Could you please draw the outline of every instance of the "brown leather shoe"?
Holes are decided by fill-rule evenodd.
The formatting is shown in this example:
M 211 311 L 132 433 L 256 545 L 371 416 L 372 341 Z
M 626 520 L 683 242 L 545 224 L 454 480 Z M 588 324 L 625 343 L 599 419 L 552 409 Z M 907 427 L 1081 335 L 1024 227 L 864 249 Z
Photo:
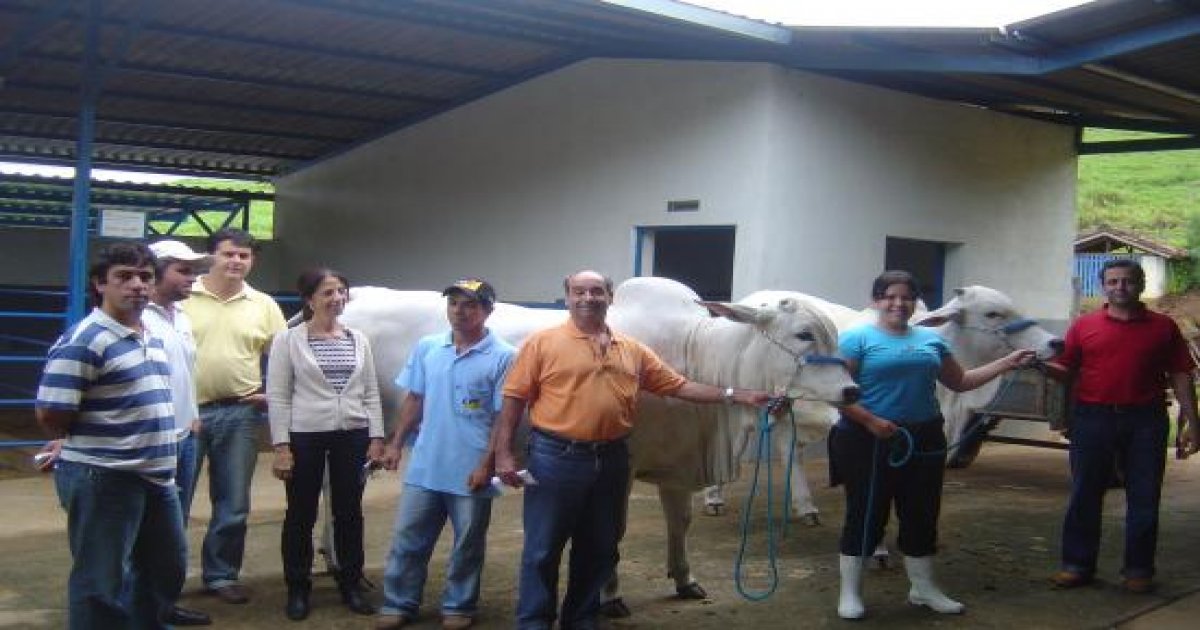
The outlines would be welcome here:
M 248 588 L 240 584 L 231 584 L 220 587 L 208 589 L 208 593 L 215 596 L 222 601 L 229 604 L 245 604 L 250 600 Z
M 443 630 L 463 630 L 473 625 L 473 617 L 465 615 L 447 614 L 442 616 L 442 626 Z
M 1093 581 L 1093 577 L 1089 575 L 1067 570 L 1062 570 L 1051 576 L 1050 580 L 1056 587 L 1067 589 L 1083 586 L 1089 584 Z
M 1154 588 L 1154 584 L 1151 578 L 1147 577 L 1132 577 L 1123 579 L 1122 587 L 1128 592 L 1136 594 L 1143 594 L 1150 593 Z

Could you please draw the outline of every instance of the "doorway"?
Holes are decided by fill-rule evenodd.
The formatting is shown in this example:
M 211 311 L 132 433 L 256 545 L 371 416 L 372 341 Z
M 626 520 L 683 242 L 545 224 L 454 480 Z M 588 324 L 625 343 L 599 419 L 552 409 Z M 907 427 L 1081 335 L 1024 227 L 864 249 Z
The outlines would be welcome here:
M 649 275 L 674 279 L 690 287 L 705 300 L 720 301 L 731 301 L 736 228 L 732 226 L 661 226 L 661 227 L 636 227 L 634 276 Z
M 943 242 L 891 237 L 886 237 L 885 270 L 904 270 L 912 273 L 920 284 L 921 295 L 928 308 L 932 310 L 941 306 L 944 301 L 943 290 L 946 252 L 948 244 Z

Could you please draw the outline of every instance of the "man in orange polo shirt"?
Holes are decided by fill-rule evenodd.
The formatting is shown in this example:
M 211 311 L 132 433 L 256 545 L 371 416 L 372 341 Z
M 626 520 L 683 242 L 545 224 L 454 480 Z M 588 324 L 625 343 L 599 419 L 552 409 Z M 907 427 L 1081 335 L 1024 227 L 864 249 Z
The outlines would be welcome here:
M 518 628 L 548 630 L 556 619 L 558 570 L 566 541 L 572 540 L 568 588 L 562 603 L 561 629 L 594 628 L 602 587 L 615 568 L 630 471 L 626 438 L 631 429 L 639 390 L 696 402 L 725 402 L 759 406 L 768 403 L 769 393 L 693 383 L 669 368 L 646 346 L 607 327 L 606 316 L 613 294 L 611 280 L 595 271 L 581 271 L 565 278 L 566 301 L 570 317 L 563 325 L 536 333 L 525 341 L 505 383 L 503 407 L 495 426 L 492 445 L 496 473 L 507 485 L 523 485 L 515 467 L 512 443 L 515 428 L 528 406 L 532 423 L 527 468 L 534 481 L 524 492 L 524 540 L 517 610 Z

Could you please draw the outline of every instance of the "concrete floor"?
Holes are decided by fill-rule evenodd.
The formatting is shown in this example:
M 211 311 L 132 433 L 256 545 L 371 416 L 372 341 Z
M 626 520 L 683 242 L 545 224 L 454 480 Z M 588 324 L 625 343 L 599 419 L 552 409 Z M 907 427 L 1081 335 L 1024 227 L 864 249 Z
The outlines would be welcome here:
M 1120 526 L 1124 503 L 1119 492 L 1110 495 L 1100 579 L 1095 585 L 1071 591 L 1055 591 L 1045 580 L 1056 567 L 1059 526 L 1067 485 L 1066 453 L 991 443 L 970 470 L 948 472 L 938 567 L 945 589 L 968 605 L 965 616 L 945 617 L 905 604 L 906 580 L 898 568 L 871 570 L 864 589 L 869 616 L 854 627 L 1041 628 L 1194 628 L 1200 611 L 1200 527 L 1200 459 L 1169 463 L 1160 540 L 1159 590 L 1150 595 L 1130 595 L 1119 590 Z M 637 483 L 631 502 L 631 525 L 623 553 L 623 583 L 634 617 L 611 623 L 614 628 L 689 628 L 693 629 L 850 627 L 836 617 L 836 542 L 842 510 L 840 492 L 824 488 L 815 489 L 825 525 L 811 528 L 794 525 L 781 545 L 778 590 L 767 602 L 751 603 L 737 595 L 730 575 L 739 540 L 740 507 L 747 489 L 744 481 L 730 487 L 730 513 L 721 517 L 696 516 L 692 539 L 693 571 L 711 594 L 705 601 L 677 601 L 663 567 L 665 554 L 661 512 L 654 487 Z M 56 628 L 65 626 L 65 583 L 71 560 L 65 544 L 65 518 L 56 503 L 49 476 L 23 476 L 0 480 L 0 628 Z M 184 605 L 208 611 L 221 628 L 258 628 L 292 624 L 282 614 L 284 594 L 278 550 L 283 508 L 282 485 L 269 475 L 269 455 L 262 456 L 256 478 L 244 578 L 255 594 L 251 605 L 229 606 L 198 592 L 198 541 L 208 517 L 208 498 L 201 486 L 188 535 L 193 545 Z M 519 494 L 496 500 L 479 626 L 483 628 L 510 628 L 515 596 L 516 567 L 521 541 Z M 399 473 L 382 473 L 369 483 L 365 502 L 368 577 L 379 583 L 400 483 Z M 353 616 L 340 606 L 332 579 L 317 578 L 312 617 L 294 627 L 331 628 L 369 628 L 371 619 Z M 761 537 L 750 548 L 746 571 L 755 587 L 766 574 Z M 433 559 L 428 600 L 437 601 L 446 549 L 441 546 Z M 824 480 L 823 462 L 811 462 L 808 471 L 811 479 Z M 428 614 L 413 628 L 437 628 L 436 614 Z M 760 514 L 752 524 L 761 535 L 763 522 Z

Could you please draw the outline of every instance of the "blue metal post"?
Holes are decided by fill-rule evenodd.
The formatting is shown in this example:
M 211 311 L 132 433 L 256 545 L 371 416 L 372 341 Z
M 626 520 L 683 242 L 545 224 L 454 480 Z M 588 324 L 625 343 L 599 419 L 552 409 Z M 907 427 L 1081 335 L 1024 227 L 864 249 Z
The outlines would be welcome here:
M 70 267 L 68 286 L 67 327 L 84 318 L 87 292 L 88 231 L 90 207 L 90 182 L 92 166 L 92 147 L 95 130 L 96 107 L 99 93 L 100 77 L 97 64 L 99 32 L 100 0 L 90 0 L 88 6 L 82 79 L 78 135 L 76 146 L 76 164 L 73 190 L 70 235 Z

